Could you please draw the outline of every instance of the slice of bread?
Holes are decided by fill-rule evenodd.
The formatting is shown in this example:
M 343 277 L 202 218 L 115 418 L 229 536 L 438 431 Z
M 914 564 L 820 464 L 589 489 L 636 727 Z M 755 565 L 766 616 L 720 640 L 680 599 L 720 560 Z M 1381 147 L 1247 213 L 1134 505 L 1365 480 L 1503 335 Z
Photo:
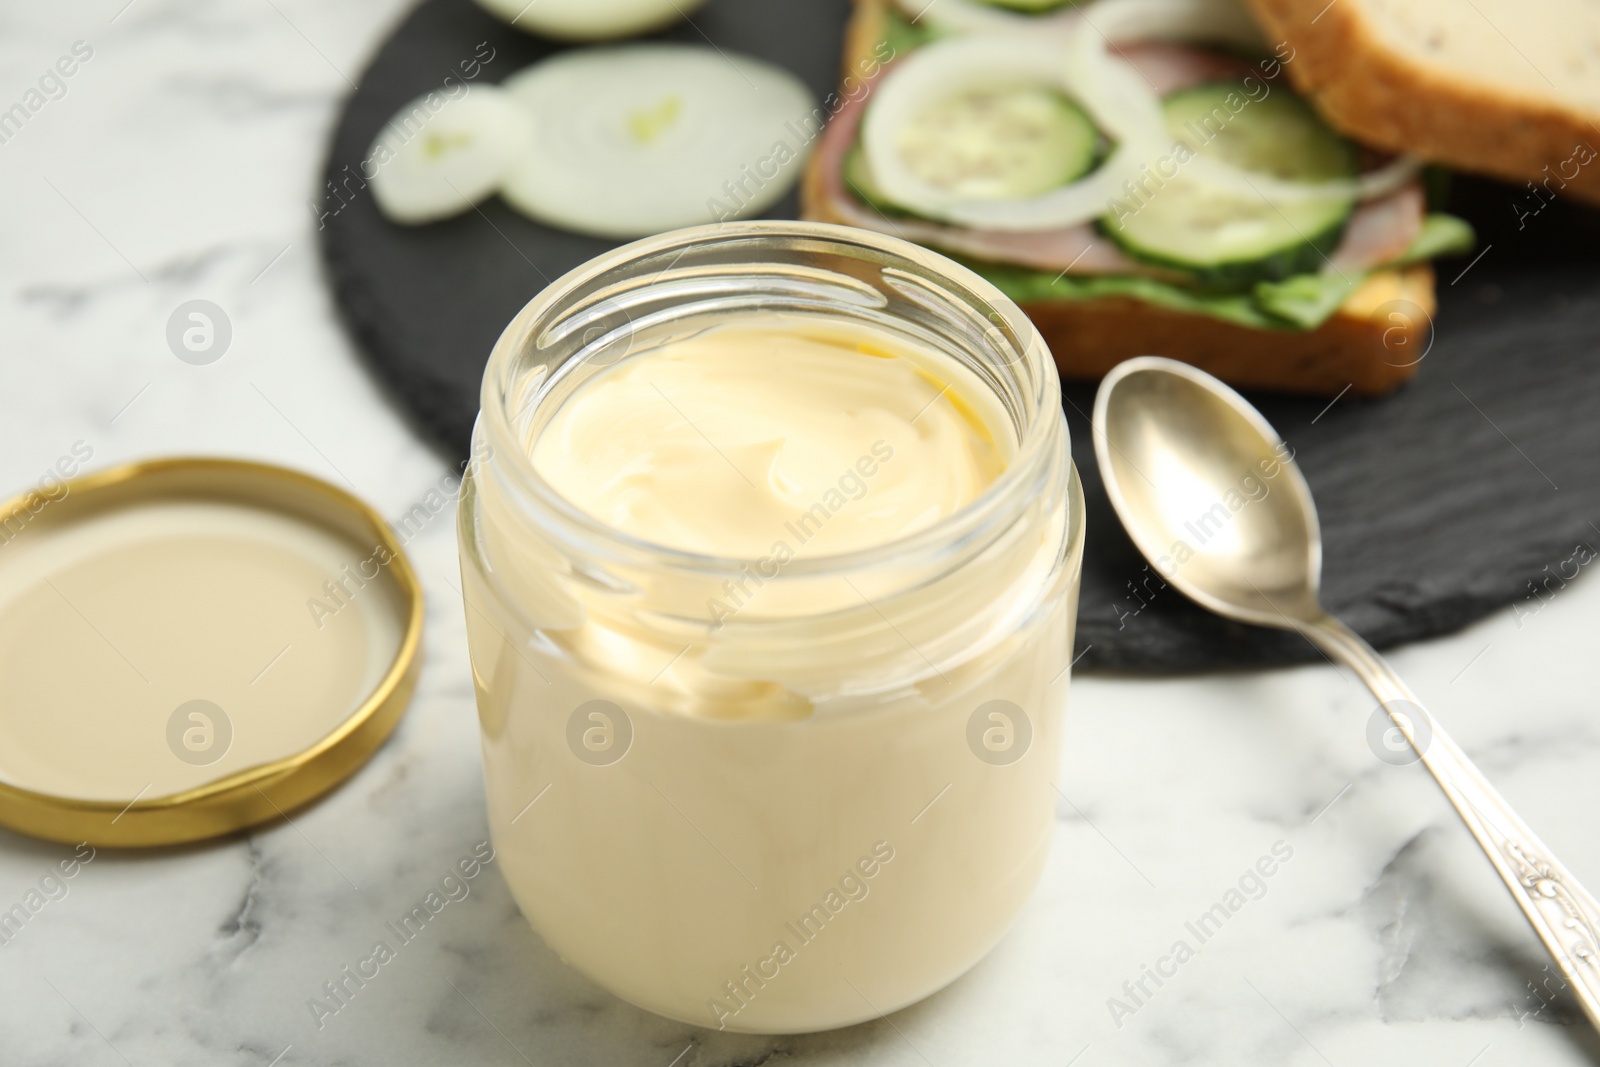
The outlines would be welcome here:
M 1427 344 L 1436 305 L 1432 270 L 1426 264 L 1374 272 L 1323 325 L 1310 331 L 1256 329 L 1204 315 L 1181 312 L 1128 297 L 1044 300 L 1021 305 L 1046 339 L 1064 379 L 1097 379 L 1122 360 L 1140 355 L 1160 355 L 1193 364 L 1238 387 L 1315 395 L 1337 395 L 1346 390 L 1369 396 L 1391 391 L 1414 375 Z M 890 0 L 857 0 L 845 41 L 844 72 L 860 71 L 882 38 Z M 812 153 L 801 189 L 802 217 L 818 221 L 845 223 L 830 208 L 820 167 L 823 153 Z
M 1288 44 L 1288 76 L 1334 126 L 1367 143 L 1515 182 L 1530 182 L 1544 190 L 1600 204 L 1600 7 L 1587 0 L 1308 0 L 1246 0 L 1270 41 Z

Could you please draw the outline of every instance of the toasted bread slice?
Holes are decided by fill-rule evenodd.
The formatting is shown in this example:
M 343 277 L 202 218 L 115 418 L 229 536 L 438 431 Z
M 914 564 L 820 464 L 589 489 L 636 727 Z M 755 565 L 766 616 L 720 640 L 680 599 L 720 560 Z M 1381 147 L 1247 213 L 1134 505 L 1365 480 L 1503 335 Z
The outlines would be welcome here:
M 1600 204 L 1600 7 L 1583 0 L 1336 0 L 1246 0 L 1270 41 L 1288 44 L 1286 72 L 1332 125 L 1367 143 L 1515 182 L 1531 182 L 1545 190 Z
M 1323 325 L 1311 331 L 1255 329 L 1205 315 L 1181 312 L 1128 297 L 1045 300 L 1021 305 L 1046 339 L 1064 379 L 1097 379 L 1122 360 L 1140 355 L 1161 355 L 1198 366 L 1239 387 L 1316 395 L 1337 395 L 1348 389 L 1361 396 L 1389 392 L 1414 375 L 1427 344 L 1436 307 L 1433 273 L 1427 264 L 1374 272 Z M 859 71 L 883 36 L 885 16 L 893 0 L 857 0 L 845 40 L 844 72 Z M 801 188 L 802 217 L 812 220 L 843 223 L 829 207 L 820 153 L 812 153 Z

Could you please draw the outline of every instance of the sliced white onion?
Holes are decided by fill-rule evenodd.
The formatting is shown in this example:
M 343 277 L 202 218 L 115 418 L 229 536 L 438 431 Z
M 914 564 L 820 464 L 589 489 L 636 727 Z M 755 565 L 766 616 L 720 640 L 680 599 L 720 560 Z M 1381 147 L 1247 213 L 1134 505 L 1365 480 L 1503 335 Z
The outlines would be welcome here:
M 403 223 L 423 223 L 462 213 L 495 191 L 528 144 L 531 123 L 500 89 L 480 84 L 453 99 L 438 91 L 415 99 L 399 111 L 382 130 L 369 151 L 365 167 L 374 169 L 370 179 L 376 203 L 388 218 Z
M 541 222 L 586 234 L 623 239 L 759 213 L 782 197 L 797 179 L 821 115 L 808 89 L 794 75 L 768 63 L 706 47 L 655 43 L 566 51 L 510 77 L 503 88 L 532 120 L 532 141 L 503 182 L 500 192 L 513 206 Z
M 1105 0 L 1084 11 L 1084 17 L 1072 26 L 1066 47 L 1067 80 L 1074 94 L 1098 115 L 1112 117 L 1123 137 L 1140 142 L 1146 149 L 1171 147 L 1162 115 L 1162 104 L 1154 89 L 1111 50 L 1111 42 L 1143 40 L 1183 41 L 1201 39 L 1251 46 L 1261 45 L 1259 33 L 1233 0 Z
M 1071 4 L 1049 13 L 1029 14 L 971 0 L 897 0 L 898 9 L 913 23 L 958 32 L 1011 32 L 1062 28 L 1076 16 L 1076 8 Z
M 980 89 L 1028 85 L 1049 85 L 1078 97 L 1066 78 L 1067 66 L 1060 38 L 996 33 L 950 38 L 925 45 L 900 62 L 875 89 L 862 124 L 862 145 L 875 182 L 891 201 L 932 217 L 971 227 L 1016 231 L 1069 226 L 1103 214 L 1119 184 L 1134 173 L 1127 168 L 1132 157 L 1125 146 L 1085 178 L 1034 197 L 977 201 L 964 199 L 918 176 L 899 151 L 899 134 L 934 100 Z M 1084 104 L 1098 127 L 1127 143 L 1135 130 L 1121 110 Z M 1115 79 L 1138 76 L 1119 60 L 1108 60 Z
M 1146 150 L 1162 144 L 1166 139 L 1161 102 L 1140 73 L 1125 61 L 1106 51 L 1103 41 L 1087 22 L 1080 22 L 1066 43 L 1061 61 L 1068 90 L 1085 108 L 1102 128 L 1124 145 L 1143 156 Z
M 566 41 L 598 41 L 630 36 L 664 28 L 700 6 L 705 0 L 477 0 L 479 5 L 517 28 L 527 32 Z
M 1086 107 L 1115 112 L 1137 146 L 1130 146 L 1146 164 L 1171 147 L 1171 139 L 1161 118 L 1161 103 L 1151 86 L 1140 78 L 1128 79 L 1118 67 L 1126 67 L 1107 47 L 1109 43 L 1142 40 L 1222 42 L 1260 48 L 1263 43 L 1258 30 L 1235 0 L 1099 0 L 1072 29 L 1068 47 L 1069 82 Z M 1256 195 L 1276 203 L 1344 196 L 1363 201 L 1387 194 L 1413 178 L 1422 165 L 1415 157 L 1402 156 L 1379 168 L 1352 179 L 1312 183 L 1296 182 L 1244 169 L 1212 156 L 1198 155 L 1183 166 L 1187 177 L 1238 195 Z

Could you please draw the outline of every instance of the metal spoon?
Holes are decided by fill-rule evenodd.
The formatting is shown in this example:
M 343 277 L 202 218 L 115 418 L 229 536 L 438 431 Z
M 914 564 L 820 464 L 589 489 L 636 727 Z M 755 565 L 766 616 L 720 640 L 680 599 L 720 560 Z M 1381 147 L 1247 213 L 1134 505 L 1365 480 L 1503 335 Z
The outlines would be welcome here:
M 1104 380 L 1094 405 L 1093 432 L 1098 465 L 1111 501 L 1134 543 L 1168 583 L 1214 613 L 1249 623 L 1299 632 L 1331 659 L 1352 668 L 1374 693 L 1473 834 L 1563 973 L 1592 1023 L 1600 1029 L 1600 905 L 1542 843 L 1428 713 L 1391 667 L 1357 634 L 1321 608 L 1318 598 L 1321 558 L 1320 529 L 1311 494 L 1286 445 L 1248 401 L 1207 373 L 1171 360 L 1145 356 L 1119 364 Z

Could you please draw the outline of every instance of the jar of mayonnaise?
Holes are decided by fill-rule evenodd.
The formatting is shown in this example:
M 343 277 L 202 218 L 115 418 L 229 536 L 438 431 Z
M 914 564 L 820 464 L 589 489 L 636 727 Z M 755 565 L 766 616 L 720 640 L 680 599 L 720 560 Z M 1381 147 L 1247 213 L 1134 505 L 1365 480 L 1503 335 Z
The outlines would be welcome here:
M 459 522 L 467 626 L 481 723 L 489 816 L 500 865 L 525 916 L 565 962 L 632 1004 L 701 1026 L 751 1032 L 804 1032 L 846 1026 L 904 1007 L 956 979 L 1002 937 L 1041 874 L 1055 821 L 1057 769 L 1082 554 L 1082 499 L 1069 454 L 1056 368 L 1028 318 L 993 286 L 947 258 L 897 239 L 820 223 L 757 222 L 684 229 L 603 254 L 547 287 L 506 327 L 489 360 Z

